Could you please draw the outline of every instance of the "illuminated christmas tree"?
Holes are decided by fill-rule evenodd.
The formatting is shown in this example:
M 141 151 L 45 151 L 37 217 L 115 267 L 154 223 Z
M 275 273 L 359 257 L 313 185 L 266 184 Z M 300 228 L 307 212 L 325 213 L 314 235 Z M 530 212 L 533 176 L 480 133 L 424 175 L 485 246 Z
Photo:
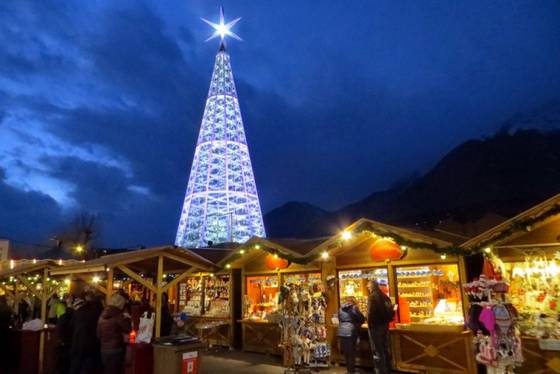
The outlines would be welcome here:
M 209 40 L 220 36 L 221 42 L 216 58 L 205 109 L 193 161 L 176 238 L 175 244 L 184 247 L 200 247 L 207 246 L 209 242 L 217 243 L 228 242 L 243 242 L 254 236 L 264 237 L 265 233 L 259 201 L 232 71 L 230 63 L 230 57 L 226 50 L 224 39 L 226 35 L 241 40 L 231 29 L 241 18 L 224 24 L 223 9 L 220 9 L 220 23 L 218 24 L 202 19 L 216 30 Z

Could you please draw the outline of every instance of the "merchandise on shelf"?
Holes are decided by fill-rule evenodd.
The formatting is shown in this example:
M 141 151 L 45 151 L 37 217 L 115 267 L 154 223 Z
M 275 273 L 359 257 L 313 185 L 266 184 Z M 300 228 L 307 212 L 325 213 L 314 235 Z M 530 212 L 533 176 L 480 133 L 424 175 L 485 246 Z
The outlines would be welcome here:
M 244 298 L 245 310 L 245 318 L 268 320 L 275 317 L 277 311 L 278 301 L 278 295 L 279 285 L 278 276 L 274 275 L 264 275 L 262 276 L 248 276 L 246 279 L 246 294 Z
M 509 292 L 511 302 L 519 312 L 518 325 L 522 335 L 535 337 L 541 339 L 553 339 L 560 340 L 560 324 L 558 320 L 560 309 L 560 267 L 557 261 L 560 261 L 560 253 L 557 253 L 554 258 L 550 259 L 543 255 L 531 255 L 526 257 L 525 261 L 521 262 L 506 263 L 502 265 L 504 276 L 510 283 Z
M 397 269 L 396 274 L 397 279 L 399 320 L 403 324 L 415 323 L 449 325 L 460 325 L 464 323 L 458 265 L 453 263 L 443 265 L 434 265 L 415 267 L 402 267 Z
M 476 360 L 487 367 L 488 372 L 501 373 L 511 373 L 515 367 L 520 365 L 523 361 L 521 342 L 517 326 L 518 312 L 508 299 L 508 285 L 502 277 L 501 272 L 497 272 L 489 259 L 485 257 L 484 273 L 472 282 L 468 283 L 463 286 L 471 302 L 469 313 L 468 327 L 475 333 L 474 343 L 477 349 Z
M 179 306 L 185 314 L 196 316 L 200 316 L 202 312 L 202 278 L 198 277 L 190 277 L 192 278 L 187 278 L 186 282 L 179 284 Z
M 210 277 L 206 279 L 205 288 L 205 302 L 204 315 L 210 317 L 228 317 L 230 313 L 229 302 L 230 279 L 229 275 L 224 275 L 222 276 Z
M 320 282 L 312 280 L 317 278 L 312 274 L 302 274 L 307 280 L 299 283 L 291 282 L 286 282 L 281 288 L 279 299 L 279 303 L 281 307 L 281 316 L 279 324 L 281 329 L 281 338 L 280 343 L 284 350 L 284 364 L 293 369 L 304 367 L 328 367 L 330 348 L 327 342 L 327 330 L 325 324 L 326 299 Z
M 369 293 L 367 286 L 368 281 L 375 279 L 379 282 L 380 286 L 385 293 L 389 296 L 387 269 L 383 268 L 379 268 L 375 269 L 355 270 L 349 270 L 339 271 L 338 275 L 339 281 L 339 299 L 343 300 L 347 297 L 351 296 L 355 298 L 360 311 L 366 315 L 368 310 L 367 305 L 367 300 Z

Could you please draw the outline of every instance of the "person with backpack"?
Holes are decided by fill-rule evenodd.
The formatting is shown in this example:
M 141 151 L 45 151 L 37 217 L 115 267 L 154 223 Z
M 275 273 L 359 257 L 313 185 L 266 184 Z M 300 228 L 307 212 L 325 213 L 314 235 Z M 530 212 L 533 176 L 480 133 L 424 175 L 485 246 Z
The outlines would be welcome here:
M 349 373 L 355 373 L 355 363 L 356 345 L 360 327 L 365 321 L 365 317 L 359 309 L 354 298 L 348 296 L 340 309 L 338 315 L 339 324 L 338 329 L 338 334 L 340 341 L 341 348 L 344 354 L 347 371 Z
M 372 352 L 374 356 L 374 361 L 376 368 L 376 372 L 380 374 L 389 374 L 391 371 L 391 358 L 389 348 L 389 324 L 394 318 L 394 309 L 390 299 L 381 289 L 377 280 L 371 280 L 368 285 L 370 293 L 368 300 L 368 314 L 367 318 L 368 324 L 368 331 Z

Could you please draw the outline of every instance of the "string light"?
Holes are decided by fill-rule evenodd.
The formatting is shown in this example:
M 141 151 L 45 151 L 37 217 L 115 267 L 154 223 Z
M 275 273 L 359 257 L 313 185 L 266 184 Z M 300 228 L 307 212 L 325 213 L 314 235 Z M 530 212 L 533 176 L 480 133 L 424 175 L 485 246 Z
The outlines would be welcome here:
M 445 260 L 447 258 L 446 254 L 443 254 L 440 256 L 442 260 Z
M 238 252 L 241 254 L 244 254 L 245 252 L 246 251 L 242 249 Z
M 490 247 L 486 247 L 485 249 L 484 247 L 484 252 L 487 253 L 491 253 L 491 248 Z
M 329 256 L 328 252 L 327 251 L 323 251 L 321 255 L 322 260 L 323 259 L 327 259 Z
M 231 266 L 232 265 L 228 264 L 227 263 L 226 268 L 230 269 L 228 268 L 231 268 Z
M 69 278 L 66 278 L 64 281 L 64 282 L 66 285 L 70 285 L 71 281 Z
M 84 249 L 82 245 L 77 245 L 76 247 L 76 251 L 79 253 L 81 253 L 83 250 Z
M 278 254 L 274 254 L 273 257 L 276 259 L 278 259 Z
M 352 233 L 348 231 L 343 231 L 341 235 L 341 236 L 344 241 L 347 241 L 351 239 L 352 237 Z
M 100 279 L 100 277 L 98 276 L 93 276 L 92 280 L 94 284 L 95 283 L 99 283 Z
M 260 249 L 260 246 L 261 245 L 257 244 L 253 247 L 255 247 L 255 249 Z

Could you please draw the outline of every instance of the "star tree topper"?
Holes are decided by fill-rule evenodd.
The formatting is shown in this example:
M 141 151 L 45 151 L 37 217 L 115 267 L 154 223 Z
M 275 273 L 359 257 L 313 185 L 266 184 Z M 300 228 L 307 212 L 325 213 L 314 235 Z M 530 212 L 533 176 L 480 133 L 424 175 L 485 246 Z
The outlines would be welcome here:
M 223 41 L 227 35 L 237 40 L 242 41 L 242 40 L 238 35 L 231 31 L 231 28 L 238 23 L 242 19 L 240 17 L 228 23 L 224 23 L 224 12 L 223 7 L 220 7 L 220 20 L 219 24 L 210 21 L 202 17 L 201 20 L 208 24 L 215 30 L 212 36 L 211 36 L 205 41 L 208 41 L 218 37 Z

